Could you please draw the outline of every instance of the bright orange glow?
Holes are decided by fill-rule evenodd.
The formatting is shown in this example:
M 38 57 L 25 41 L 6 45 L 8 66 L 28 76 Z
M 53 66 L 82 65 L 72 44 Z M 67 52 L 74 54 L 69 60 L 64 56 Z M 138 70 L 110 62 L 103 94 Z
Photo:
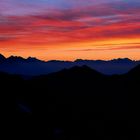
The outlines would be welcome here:
M 103 59 L 107 60 L 115 58 L 124 58 L 126 57 L 137 60 L 140 59 L 140 47 L 139 38 L 133 38 L 129 39 L 111 39 L 100 41 L 102 40 L 96 41 L 95 41 L 75 42 L 55 44 L 45 45 L 35 46 L 37 45 L 19 45 L 15 43 L 8 44 L 5 44 L 5 48 L 1 47 L 0 48 L 0 52 L 6 56 L 7 57 L 11 55 L 24 56 L 22 57 L 35 56 L 43 60 L 55 60 L 53 59 L 60 60 L 74 60 L 78 58 L 87 59 Z M 13 47 L 9 47 L 7 46 L 15 46 Z
M 138 4 L 131 6 L 131 4 L 127 3 L 127 6 L 122 3 L 117 2 L 115 6 L 108 3 L 88 6 L 84 6 L 73 8 L 67 10 L 63 10 L 55 9 L 48 12 L 47 14 L 45 10 L 41 10 L 34 14 L 24 14 L 21 12 L 18 16 L 18 13 L 11 15 L 1 15 L 0 20 L 0 52 L 7 57 L 11 55 L 15 55 L 25 57 L 25 58 L 31 56 L 36 57 L 40 59 L 47 60 L 57 59 L 58 60 L 74 60 L 79 58 L 82 59 L 103 59 L 107 60 L 109 59 L 126 57 L 137 60 L 140 59 L 140 9 Z M 25 8 L 23 12 L 26 12 Z

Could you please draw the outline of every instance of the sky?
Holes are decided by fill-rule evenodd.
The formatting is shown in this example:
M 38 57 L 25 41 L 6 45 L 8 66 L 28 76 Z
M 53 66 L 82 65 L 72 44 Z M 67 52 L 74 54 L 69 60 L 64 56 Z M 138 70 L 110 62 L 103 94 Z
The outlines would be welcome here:
M 11 55 L 21 56 L 26 58 L 30 56 L 35 57 L 44 60 L 64 60 L 87 59 L 101 59 L 108 60 L 116 58 L 129 58 L 135 60 L 140 60 L 140 0 L 68 0 L 4 0 L 0 0 L 0 53 L 7 57 Z

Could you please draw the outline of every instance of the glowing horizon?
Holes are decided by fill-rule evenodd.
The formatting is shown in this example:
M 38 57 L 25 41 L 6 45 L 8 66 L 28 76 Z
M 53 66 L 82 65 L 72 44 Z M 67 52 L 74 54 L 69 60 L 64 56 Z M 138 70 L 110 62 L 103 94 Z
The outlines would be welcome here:
M 95 0 L 86 0 L 88 1 L 80 0 L 73 0 L 69 1 L 63 0 L 50 0 L 52 1 L 44 0 L 29 0 L 24 0 L 20 2 L 17 0 L 0 0 L 0 53 L 7 57 L 11 55 L 21 56 L 25 58 L 30 56 L 35 57 L 39 59 L 46 60 L 64 60 L 87 59 L 97 59 L 108 60 L 116 58 L 129 58 L 135 60 L 140 60 L 140 3 L 136 0 L 129 0 L 125 1 L 121 0 L 100 0 L 99 2 Z

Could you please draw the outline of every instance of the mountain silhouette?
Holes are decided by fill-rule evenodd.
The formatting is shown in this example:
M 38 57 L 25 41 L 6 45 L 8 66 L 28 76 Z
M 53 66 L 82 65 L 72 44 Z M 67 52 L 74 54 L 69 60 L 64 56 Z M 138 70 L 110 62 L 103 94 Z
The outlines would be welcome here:
M 18 63 L 19 61 L 19 63 L 26 62 L 24 63 L 35 62 L 41 62 L 41 60 L 39 60 L 34 57 L 29 57 L 26 59 L 19 56 L 11 56 L 7 58 L 6 62 L 14 63 Z
M 30 79 L 23 79 L 18 75 L 13 75 L 5 73 L 0 73 L 1 97 L 2 109 L 1 111 L 5 112 L 4 115 L 10 116 L 14 115 L 14 119 L 17 115 L 16 123 L 13 124 L 21 131 L 19 132 L 25 136 L 27 133 L 32 136 L 31 131 L 32 129 L 35 135 L 41 132 L 42 136 L 52 140 L 63 139 L 61 140 L 75 139 L 79 140 L 83 139 L 98 139 L 105 140 L 124 139 L 122 140 L 135 139 L 137 132 L 137 125 L 139 109 L 139 92 L 139 84 L 138 80 L 140 80 L 140 65 L 131 70 L 126 74 L 122 75 L 118 75 L 108 76 L 101 73 L 87 66 L 76 66 L 71 68 L 62 70 L 58 72 L 53 73 L 46 75 L 36 76 Z M 44 133 L 44 126 L 48 131 L 49 135 L 46 135 L 46 130 Z M 35 117 L 35 121 L 31 118 Z M 133 76 L 138 78 L 133 78 Z M 23 126 L 25 126 L 25 130 Z
M 60 71 L 60 70 L 67 69 L 71 68 L 75 66 L 81 66 L 85 65 L 100 72 L 101 73 L 108 75 L 118 74 L 122 74 L 126 73 L 131 69 L 140 64 L 140 61 L 133 61 L 127 58 L 122 59 L 120 58 L 107 61 L 101 60 L 86 60 L 78 59 L 73 62 L 69 61 L 61 61 L 55 60 L 47 61 L 47 62 L 39 60 L 36 58 L 32 57 L 28 57 L 27 59 L 17 56 L 11 56 L 7 58 L 6 58 L 2 55 L 0 55 L 0 71 L 6 72 L 10 74 L 17 74 L 25 76 L 35 76 L 48 74 Z
M 128 73 L 124 74 L 124 76 L 126 80 L 126 82 L 133 81 L 133 85 L 137 86 L 136 85 L 138 86 L 138 84 L 140 81 L 140 65 L 139 65 L 129 71 Z M 130 82 L 130 86 L 133 86 L 131 84 Z M 135 88 L 135 87 L 134 86 L 134 88 Z
M 73 76 L 74 78 L 77 77 L 85 78 L 90 76 L 96 78 L 94 77 L 98 78 L 103 77 L 103 76 L 104 75 L 99 72 L 93 69 L 92 69 L 89 67 L 85 65 L 81 66 L 75 66 L 71 68 L 67 69 L 64 69 L 58 72 L 51 74 L 49 75 L 61 75 L 62 77 L 62 75 L 70 77 Z
M 133 75 L 140 76 L 140 65 L 137 66 L 129 71 L 128 73 L 129 75 Z
M 0 56 L 0 62 L 4 61 L 6 59 L 1 53 Z

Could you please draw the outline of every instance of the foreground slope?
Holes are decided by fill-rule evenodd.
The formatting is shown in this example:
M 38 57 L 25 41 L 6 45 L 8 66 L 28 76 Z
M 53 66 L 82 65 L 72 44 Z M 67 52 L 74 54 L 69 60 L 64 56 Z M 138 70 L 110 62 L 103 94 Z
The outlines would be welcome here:
M 30 124 L 30 128 L 26 128 L 26 132 L 31 129 L 40 133 L 41 130 L 42 136 L 47 136 L 48 139 L 60 139 L 64 140 L 71 139 L 77 139 L 77 140 L 85 138 L 86 139 L 108 139 L 112 140 L 117 139 L 121 139 L 125 140 L 130 139 L 136 139 L 137 131 L 136 127 L 137 125 L 139 109 L 138 107 L 139 93 L 139 86 L 138 80 L 140 80 L 139 76 L 140 72 L 139 66 L 135 68 L 126 74 L 122 75 L 106 76 L 86 66 L 80 67 L 74 67 L 70 69 L 65 69 L 59 72 L 47 75 L 36 77 L 32 79 L 28 80 L 23 80 L 16 78 L 17 76 L 8 77 L 8 79 L 1 77 L 5 77 L 8 75 L 1 74 L 0 76 L 2 87 L 2 89 L 6 89 L 6 92 L 11 99 L 6 102 L 9 103 L 13 102 L 16 97 L 16 112 L 22 116 L 22 122 L 28 126 Z M 36 120 L 30 118 L 34 116 Z M 7 82 L 3 82 L 4 78 Z M 8 93 L 10 88 L 10 94 Z M 48 135 L 46 135 L 48 131 Z M 25 136 L 25 129 L 24 134 Z

